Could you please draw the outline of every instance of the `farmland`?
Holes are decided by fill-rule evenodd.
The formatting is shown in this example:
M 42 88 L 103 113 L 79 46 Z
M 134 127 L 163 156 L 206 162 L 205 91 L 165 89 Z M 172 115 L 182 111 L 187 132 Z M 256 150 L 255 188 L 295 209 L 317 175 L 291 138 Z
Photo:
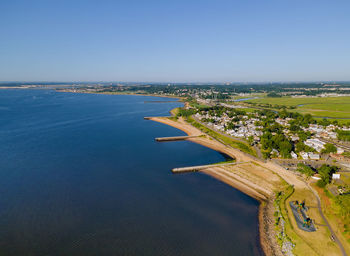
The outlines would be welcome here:
M 254 103 L 260 105 L 270 104 L 270 108 L 274 109 L 281 106 L 286 106 L 287 108 L 291 108 L 290 111 L 295 111 L 304 114 L 311 114 L 312 116 L 321 118 L 325 117 L 342 121 L 350 121 L 350 97 L 316 97 L 298 98 L 286 97 L 276 98 L 267 97 L 263 98 L 255 99 L 244 101 Z

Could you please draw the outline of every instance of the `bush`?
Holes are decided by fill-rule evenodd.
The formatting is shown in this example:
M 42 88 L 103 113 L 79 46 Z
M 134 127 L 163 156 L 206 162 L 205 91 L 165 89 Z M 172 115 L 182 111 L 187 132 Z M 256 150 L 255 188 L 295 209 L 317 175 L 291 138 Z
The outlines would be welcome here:
M 306 165 L 302 163 L 299 163 L 298 166 L 297 171 L 302 173 L 308 176 L 309 177 L 313 175 L 314 173 L 314 172 L 311 167 Z
M 336 202 L 340 207 L 340 212 L 343 217 L 349 217 L 350 215 L 350 194 L 346 194 L 342 195 L 338 195 L 336 198 Z
M 346 141 L 350 141 L 350 131 L 337 130 L 337 135 L 339 140 Z
M 271 92 L 267 94 L 267 97 L 272 97 L 276 98 L 277 97 L 281 97 L 281 95 L 280 95 L 275 92 Z
M 331 178 L 333 173 L 335 173 L 336 172 L 338 168 L 335 166 L 331 166 L 324 164 L 318 169 L 318 173 L 320 174 L 322 181 L 326 184 L 330 183 Z
M 327 182 L 325 180 L 321 179 L 322 180 L 318 180 L 316 184 L 318 187 L 323 188 L 327 185 Z
M 194 109 L 189 109 L 179 108 L 177 115 L 178 116 L 188 117 L 196 113 L 196 110 Z
M 332 145 L 334 144 L 326 143 L 324 147 L 326 148 L 322 149 L 321 153 L 336 153 L 337 151 L 337 150 L 336 146 Z

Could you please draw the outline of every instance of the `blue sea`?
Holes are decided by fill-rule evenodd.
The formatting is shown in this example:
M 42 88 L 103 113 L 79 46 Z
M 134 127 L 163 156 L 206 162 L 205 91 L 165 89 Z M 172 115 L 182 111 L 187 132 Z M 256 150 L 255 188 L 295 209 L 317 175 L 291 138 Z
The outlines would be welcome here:
M 155 137 L 184 135 L 182 131 L 156 122 L 144 120 L 144 116 L 168 115 L 171 109 L 183 105 L 173 99 L 169 102 L 150 102 L 170 99 L 141 96 L 81 94 L 57 92 L 53 90 L 11 90 L 0 90 L 0 255 L 85 255 L 189 255 L 262 255 L 259 244 L 258 225 L 258 202 L 225 184 L 201 173 L 171 174 L 171 168 L 213 163 L 225 160 L 224 156 L 210 149 L 187 141 L 167 142 L 160 143 L 155 141 Z

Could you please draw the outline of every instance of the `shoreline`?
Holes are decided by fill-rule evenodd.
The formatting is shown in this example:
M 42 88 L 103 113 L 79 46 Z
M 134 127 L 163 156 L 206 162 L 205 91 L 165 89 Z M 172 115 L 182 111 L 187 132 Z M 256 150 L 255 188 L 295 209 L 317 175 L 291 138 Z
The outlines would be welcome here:
M 171 98 L 176 99 L 179 101 L 184 100 L 184 98 L 179 96 L 175 96 L 150 94 L 145 94 L 139 93 L 141 94 L 135 93 L 127 93 L 117 92 L 119 93 L 113 92 L 96 92 L 80 91 L 76 91 L 72 89 L 62 89 L 62 90 L 55 88 L 57 89 L 53 89 L 57 92 L 73 93 L 90 94 L 94 94 L 113 95 L 123 95 L 140 96 L 159 97 L 167 98 Z M 174 102 L 176 102 L 175 100 Z
M 274 197 L 272 193 L 267 196 L 267 192 L 258 192 L 265 189 L 263 187 L 252 183 L 249 179 L 245 179 L 239 176 L 231 177 L 222 175 L 217 168 L 210 168 L 199 171 L 228 185 L 253 198 L 259 202 L 258 219 L 259 239 L 261 248 L 265 255 L 283 255 L 282 251 L 275 238 L 274 224 L 274 215 L 273 217 L 274 210 L 273 201 Z M 186 140 L 196 143 L 232 157 L 238 162 L 250 161 L 257 162 L 251 159 L 245 154 L 234 148 L 229 148 L 217 141 L 212 139 L 196 128 L 187 123 L 180 117 L 176 122 L 166 117 L 150 117 L 149 120 L 168 125 L 183 131 L 189 136 L 197 135 L 202 137 L 191 138 Z M 246 185 L 250 183 L 250 186 Z
M 227 168 L 207 168 L 212 173 L 206 173 L 202 170 L 201 172 L 229 185 L 230 186 L 237 189 L 251 197 L 259 201 L 258 222 L 260 249 L 267 255 L 299 255 L 339 255 L 340 252 L 338 247 L 342 248 L 338 241 L 335 247 L 327 247 L 328 243 L 335 243 L 329 236 L 329 231 L 326 225 L 319 224 L 316 234 L 305 234 L 296 227 L 295 221 L 288 208 L 288 202 L 295 200 L 303 200 L 307 199 L 310 204 L 315 203 L 315 199 L 318 195 L 309 195 L 310 189 L 307 183 L 296 174 L 269 160 L 263 161 L 245 153 L 234 147 L 225 145 L 215 138 L 203 132 L 181 118 L 176 119 L 169 117 L 150 117 L 147 119 L 168 125 L 183 131 L 189 136 L 194 135 L 200 135 L 200 137 L 186 139 L 188 140 L 222 153 L 227 155 L 239 162 L 247 162 L 251 165 L 249 169 L 239 166 L 233 170 L 227 170 Z M 98 94 L 147 96 L 171 98 L 177 99 L 186 105 L 185 99 L 181 97 L 130 93 L 80 92 Z M 311 207 L 310 211 L 317 224 L 322 213 L 322 209 L 314 210 Z M 262 188 L 269 188 L 271 193 L 261 197 Z M 237 175 L 235 172 L 240 172 L 240 168 L 245 171 Z M 331 250 L 327 250 L 327 254 L 322 253 L 326 248 Z M 277 177 L 278 182 L 272 180 Z M 264 172 L 270 173 L 264 176 Z M 172 117 L 175 114 L 171 111 Z M 249 177 L 253 173 L 253 177 Z

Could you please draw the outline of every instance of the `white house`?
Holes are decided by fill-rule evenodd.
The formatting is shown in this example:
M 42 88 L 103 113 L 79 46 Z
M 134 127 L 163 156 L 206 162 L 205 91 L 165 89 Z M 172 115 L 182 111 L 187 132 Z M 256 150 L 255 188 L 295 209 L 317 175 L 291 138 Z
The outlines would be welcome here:
M 309 153 L 309 156 L 311 160 L 319 160 L 320 159 L 320 155 L 318 154 L 313 153 Z
M 306 152 L 301 152 L 300 154 L 303 159 L 306 160 L 309 158 L 309 154 Z
M 293 159 L 297 159 L 298 157 L 296 153 L 292 151 L 291 154 L 291 155 Z
M 318 139 L 308 139 L 303 143 L 306 145 L 315 149 L 316 151 L 321 152 L 321 151 L 324 147 L 325 143 L 321 141 Z
M 340 179 L 340 174 L 335 174 L 335 172 L 332 176 L 333 181 L 335 179 Z
M 337 147 L 337 154 L 341 154 L 345 152 L 344 151 L 342 148 Z

